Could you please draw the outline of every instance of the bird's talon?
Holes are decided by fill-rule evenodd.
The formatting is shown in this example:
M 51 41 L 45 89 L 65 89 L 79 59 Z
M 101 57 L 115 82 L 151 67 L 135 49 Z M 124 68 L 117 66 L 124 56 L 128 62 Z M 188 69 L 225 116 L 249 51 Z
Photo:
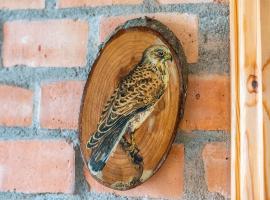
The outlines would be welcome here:
M 126 151 L 128 152 L 131 158 L 133 163 L 137 165 L 139 165 L 143 160 L 143 159 L 139 154 L 140 151 L 137 146 L 135 142 L 134 137 L 131 138 L 131 143 L 129 143 L 126 139 L 122 138 L 121 142 L 122 146 L 125 150 Z
M 137 153 L 139 152 L 135 153 L 131 155 L 132 159 L 135 164 L 140 164 L 143 160 L 143 158 Z

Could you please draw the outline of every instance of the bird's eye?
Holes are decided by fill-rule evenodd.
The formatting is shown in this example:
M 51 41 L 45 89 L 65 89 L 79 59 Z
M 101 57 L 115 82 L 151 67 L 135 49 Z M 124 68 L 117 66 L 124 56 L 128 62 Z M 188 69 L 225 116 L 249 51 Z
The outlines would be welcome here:
M 164 56 L 164 52 L 162 51 L 158 51 L 158 55 L 159 57 L 163 57 Z

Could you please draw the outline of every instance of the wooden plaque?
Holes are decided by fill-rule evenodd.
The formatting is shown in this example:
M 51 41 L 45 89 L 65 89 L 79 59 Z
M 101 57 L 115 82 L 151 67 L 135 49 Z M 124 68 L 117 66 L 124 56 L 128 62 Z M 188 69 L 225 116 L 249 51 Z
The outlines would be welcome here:
M 183 115 L 187 84 L 187 70 L 186 59 L 181 45 L 176 37 L 166 26 L 155 20 L 146 17 L 127 21 L 124 25 L 119 26 L 111 35 L 107 41 L 101 47 L 99 53 L 93 65 L 84 90 L 79 123 L 80 133 L 80 147 L 85 164 L 87 167 L 91 154 L 92 149 L 86 148 L 88 140 L 96 130 L 103 108 L 122 78 L 126 76 L 142 58 L 143 52 L 149 47 L 153 45 L 163 45 L 169 48 L 173 59 L 168 64 L 169 80 L 168 85 L 163 95 L 155 105 L 154 109 L 138 129 L 135 131 L 134 136 L 140 155 L 144 160 L 139 164 L 135 164 L 130 158 L 130 156 L 119 143 L 110 155 L 101 173 L 97 174 L 90 173 L 97 181 L 112 189 L 125 190 L 132 188 L 144 182 L 148 179 L 158 170 L 165 159 L 170 149 L 175 136 L 178 124 Z

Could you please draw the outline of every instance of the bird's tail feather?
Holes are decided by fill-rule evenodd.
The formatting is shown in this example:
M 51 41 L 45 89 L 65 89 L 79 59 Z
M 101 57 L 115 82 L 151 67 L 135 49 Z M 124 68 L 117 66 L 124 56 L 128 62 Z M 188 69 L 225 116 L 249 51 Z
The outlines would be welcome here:
M 111 154 L 113 153 L 117 145 L 124 134 L 126 130 L 127 126 L 128 123 L 126 121 L 126 123 L 119 127 L 113 130 L 112 133 L 111 133 L 104 137 L 98 146 L 92 150 L 92 153 L 89 161 L 88 166 L 90 170 L 93 174 L 97 174 L 98 172 L 102 171 L 105 166 L 106 163 Z

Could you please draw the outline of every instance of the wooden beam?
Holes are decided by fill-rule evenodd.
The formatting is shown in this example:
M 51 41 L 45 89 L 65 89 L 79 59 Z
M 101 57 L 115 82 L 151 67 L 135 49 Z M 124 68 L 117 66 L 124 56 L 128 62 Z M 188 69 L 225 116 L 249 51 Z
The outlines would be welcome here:
M 260 15 L 261 17 L 261 37 L 262 67 L 262 90 L 263 98 L 262 96 L 263 106 L 263 128 L 264 150 L 263 148 L 264 154 L 264 163 L 265 175 L 264 173 L 265 181 L 265 197 L 266 199 L 270 199 L 270 12 L 270 0 L 262 0 L 261 3 Z
M 269 190 L 270 158 L 270 149 L 269 145 L 270 139 L 270 118 L 269 114 L 270 98 L 270 42 L 270 23 L 270 4 L 269 0 L 232 0 L 230 6 L 231 12 L 230 16 L 231 32 L 231 119 L 232 149 L 232 185 L 231 195 L 232 199 L 269 199 Z

